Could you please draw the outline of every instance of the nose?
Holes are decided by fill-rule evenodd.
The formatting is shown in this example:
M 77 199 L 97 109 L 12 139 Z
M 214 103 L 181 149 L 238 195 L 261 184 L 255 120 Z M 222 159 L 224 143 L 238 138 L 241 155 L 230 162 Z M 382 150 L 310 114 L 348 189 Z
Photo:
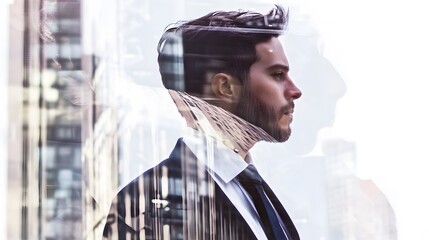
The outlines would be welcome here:
M 294 83 L 290 78 L 287 82 L 286 80 L 285 88 L 284 92 L 287 99 L 290 99 L 295 100 L 301 97 L 302 96 L 302 92 L 301 91 Z

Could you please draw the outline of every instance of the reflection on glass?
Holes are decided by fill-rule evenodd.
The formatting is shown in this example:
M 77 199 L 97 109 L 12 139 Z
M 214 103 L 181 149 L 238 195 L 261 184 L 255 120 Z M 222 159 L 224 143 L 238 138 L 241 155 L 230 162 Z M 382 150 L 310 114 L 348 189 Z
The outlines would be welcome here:
M 10 156 L 9 161 L 9 203 L 12 207 L 8 210 L 11 222 L 8 228 L 8 239 L 81 239 L 82 222 L 81 125 L 80 107 L 71 103 L 67 87 L 70 78 L 80 82 L 82 78 L 80 40 L 80 27 L 81 23 L 80 12 L 80 2 L 76 1 L 61 2 L 43 1 L 14 1 L 10 6 L 11 16 L 10 21 L 12 26 L 10 34 L 9 77 L 9 100 L 11 104 L 8 111 L 11 133 L 9 143 Z M 19 174 L 13 174 L 17 169 Z

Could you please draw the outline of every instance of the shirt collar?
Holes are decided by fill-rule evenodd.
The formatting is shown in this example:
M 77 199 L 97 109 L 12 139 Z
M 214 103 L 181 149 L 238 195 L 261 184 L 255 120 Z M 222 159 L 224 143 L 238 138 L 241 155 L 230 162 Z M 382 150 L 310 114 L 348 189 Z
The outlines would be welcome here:
M 221 142 L 211 137 L 202 136 L 199 133 L 198 136 L 187 136 L 183 137 L 183 141 L 192 152 L 197 158 L 200 162 L 204 163 L 209 172 L 216 174 L 220 179 L 226 183 L 230 182 L 234 178 L 246 168 L 248 164 L 244 160 L 240 155 L 236 153 L 231 149 L 226 146 Z

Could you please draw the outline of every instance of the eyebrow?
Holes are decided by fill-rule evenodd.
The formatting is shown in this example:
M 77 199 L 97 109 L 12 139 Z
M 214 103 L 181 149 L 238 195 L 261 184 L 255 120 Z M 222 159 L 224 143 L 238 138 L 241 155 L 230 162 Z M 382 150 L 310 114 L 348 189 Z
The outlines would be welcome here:
M 267 70 L 272 70 L 280 68 L 286 71 L 287 73 L 289 70 L 289 65 L 278 64 L 274 64 L 267 68 Z

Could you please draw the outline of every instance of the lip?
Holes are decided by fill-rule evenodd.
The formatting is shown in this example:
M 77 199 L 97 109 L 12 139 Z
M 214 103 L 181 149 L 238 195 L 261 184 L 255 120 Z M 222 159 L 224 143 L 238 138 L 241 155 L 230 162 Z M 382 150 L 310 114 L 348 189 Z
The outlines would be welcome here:
M 289 125 L 293 120 L 293 114 L 294 110 L 292 109 L 288 109 L 281 117 L 280 119 L 283 119 L 280 121 L 287 121 Z
M 283 114 L 285 115 L 293 115 L 294 111 L 294 109 L 290 109 Z

